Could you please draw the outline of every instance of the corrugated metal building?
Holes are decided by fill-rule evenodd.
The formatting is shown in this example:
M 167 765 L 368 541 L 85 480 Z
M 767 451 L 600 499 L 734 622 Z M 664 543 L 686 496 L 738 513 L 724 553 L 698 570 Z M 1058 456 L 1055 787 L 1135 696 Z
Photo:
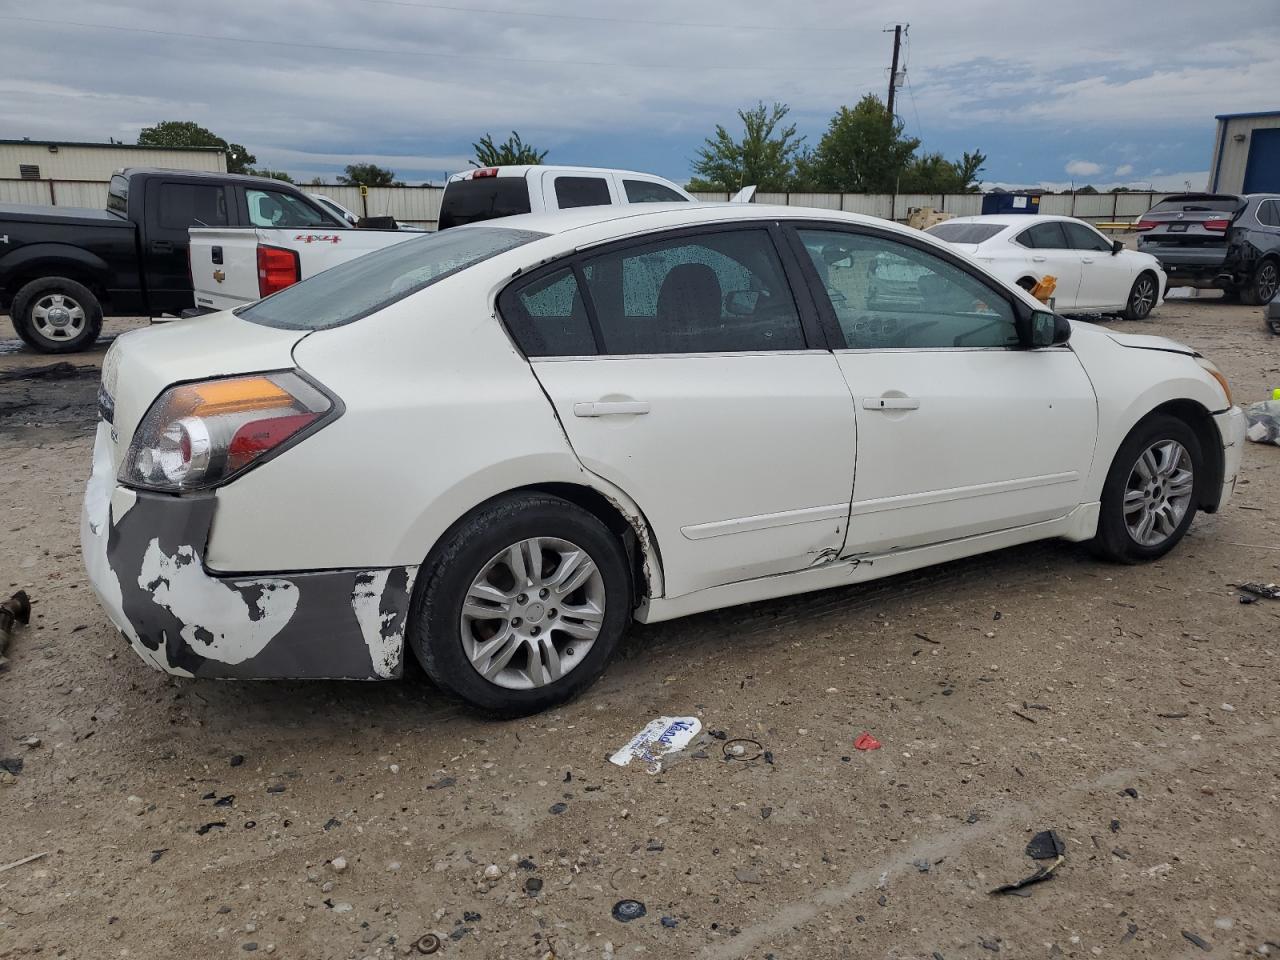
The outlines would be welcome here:
M 1222 114 L 1216 117 L 1218 125 L 1210 171 L 1209 188 L 1211 192 L 1240 193 L 1280 192 L 1280 111 Z
M 0 140 L 0 179 L 88 181 L 107 181 L 114 172 L 122 167 L 141 166 L 226 172 L 226 154 L 219 148 L 171 148 L 116 144 L 19 140 Z

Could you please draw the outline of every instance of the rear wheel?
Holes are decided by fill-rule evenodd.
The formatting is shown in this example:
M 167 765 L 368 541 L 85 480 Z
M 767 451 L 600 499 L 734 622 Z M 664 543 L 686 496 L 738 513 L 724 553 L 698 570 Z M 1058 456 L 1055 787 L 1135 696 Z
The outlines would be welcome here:
M 1280 266 L 1274 259 L 1267 259 L 1260 263 L 1248 283 L 1240 288 L 1240 301 L 1248 305 L 1263 305 L 1272 301 L 1280 290 Z
M 1113 462 L 1103 489 L 1098 531 L 1091 545 L 1097 554 L 1119 562 L 1132 563 L 1153 560 L 1170 551 L 1185 534 L 1197 511 L 1204 473 L 1202 450 L 1195 433 L 1185 422 L 1170 415 L 1157 414 L 1140 423 L 1124 441 Z
M 631 583 L 626 554 L 616 537 L 595 516 L 559 498 L 537 494 L 506 497 L 484 506 L 456 525 L 430 559 L 425 583 L 417 598 L 408 640 L 427 674 L 434 682 L 480 708 L 504 715 L 521 715 L 545 709 L 573 697 L 598 677 L 630 620 Z
M 32 281 L 21 287 L 13 299 L 11 317 L 16 331 L 21 339 L 36 350 L 47 353 L 70 353 L 88 349 L 96 340 L 102 327 L 102 308 L 96 296 L 85 286 L 69 278 L 47 277 Z
M 1159 297 L 1158 282 L 1155 276 L 1150 273 L 1142 273 L 1135 281 L 1130 293 L 1123 315 L 1127 320 L 1142 320 L 1149 316 Z

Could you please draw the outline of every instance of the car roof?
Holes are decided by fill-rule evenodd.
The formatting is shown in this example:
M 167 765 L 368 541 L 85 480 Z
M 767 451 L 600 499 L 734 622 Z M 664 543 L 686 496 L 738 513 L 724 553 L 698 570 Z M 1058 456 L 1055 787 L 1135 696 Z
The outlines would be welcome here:
M 462 171 L 449 176 L 450 182 L 468 179 L 474 175 L 477 169 L 496 170 L 498 177 L 524 177 L 535 171 L 589 175 L 614 174 L 641 177 L 671 183 L 668 179 L 654 174 L 618 168 L 608 168 L 583 166 L 536 165 L 501 165 L 492 167 L 485 167 Z
M 887 220 L 865 215 L 815 208 L 734 203 L 697 203 L 682 202 L 665 204 L 653 203 L 584 207 L 561 211 L 515 215 L 454 228 L 459 229 L 507 228 L 532 231 L 571 241 L 574 246 L 581 247 L 651 231 L 709 224 L 780 220 L 791 221 L 835 222 L 866 226 L 915 238 L 925 237 L 922 232 Z M 933 238 L 927 239 L 944 250 L 950 248 Z
M 115 174 L 127 177 L 135 174 L 180 176 L 184 178 L 209 179 L 236 183 L 272 185 L 276 188 L 303 192 L 301 185 L 266 177 L 214 171 L 152 167 L 126 167 L 115 170 Z
M 1007 214 L 979 215 L 964 217 L 957 217 L 942 221 L 934 226 L 956 223 L 983 223 L 1008 227 L 1019 226 L 1028 226 L 1038 222 L 1050 221 L 1069 222 L 1086 222 L 1075 218 L 1061 215 L 1041 214 Z

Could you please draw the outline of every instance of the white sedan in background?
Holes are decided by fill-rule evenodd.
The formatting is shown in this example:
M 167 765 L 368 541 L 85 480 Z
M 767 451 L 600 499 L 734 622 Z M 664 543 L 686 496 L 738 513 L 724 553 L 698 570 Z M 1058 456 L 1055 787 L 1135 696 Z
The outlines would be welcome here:
M 93 468 L 84 503 L 81 544 L 90 579 L 109 616 L 145 661 L 172 674 L 201 677 L 399 677 L 411 650 L 433 680 L 477 706 L 516 715 L 566 700 L 598 676 L 631 621 L 652 622 L 793 593 L 847 585 L 1042 538 L 1090 541 L 1099 554 L 1124 562 L 1152 561 L 1176 546 L 1199 511 L 1217 511 L 1233 491 L 1246 428 L 1221 373 L 1194 350 L 1160 337 L 1123 334 L 1062 318 L 937 240 L 879 219 L 797 207 L 680 203 L 520 215 L 416 237 L 348 261 L 237 310 L 121 335 L 105 358 Z
M 1144 320 L 1163 300 L 1167 278 L 1155 256 L 1126 249 L 1121 242 L 1108 239 L 1085 221 L 1067 217 L 1035 215 L 991 215 L 951 219 L 929 228 L 928 233 L 973 257 L 1001 279 L 1030 291 L 1044 276 L 1055 276 L 1057 283 L 1053 295 L 1053 307 L 1061 312 L 1094 314 L 1119 313 L 1129 320 Z

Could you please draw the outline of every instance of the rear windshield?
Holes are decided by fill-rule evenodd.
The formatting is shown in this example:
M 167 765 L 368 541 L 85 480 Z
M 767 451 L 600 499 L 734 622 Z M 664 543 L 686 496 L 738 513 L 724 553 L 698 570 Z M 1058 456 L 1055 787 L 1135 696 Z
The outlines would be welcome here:
M 530 212 L 529 188 L 525 177 L 495 177 L 453 181 L 447 183 L 439 216 L 439 229 L 443 230 L 451 227 Z
M 1241 198 L 1229 196 L 1206 196 L 1204 197 L 1178 197 L 1168 198 L 1156 204 L 1149 212 L 1232 212 L 1244 205 Z
M 129 185 L 128 179 L 122 175 L 118 174 L 112 176 L 110 181 L 106 209 L 110 212 L 127 217 Z
M 427 235 L 394 244 L 324 271 L 235 312 L 244 319 L 270 327 L 300 330 L 323 330 L 359 320 L 449 276 L 506 251 L 547 235 L 531 231 L 482 227 Z
M 976 244 L 984 242 L 1007 228 L 1005 224 L 975 223 L 944 223 L 929 228 L 926 232 L 940 240 L 947 242 Z

